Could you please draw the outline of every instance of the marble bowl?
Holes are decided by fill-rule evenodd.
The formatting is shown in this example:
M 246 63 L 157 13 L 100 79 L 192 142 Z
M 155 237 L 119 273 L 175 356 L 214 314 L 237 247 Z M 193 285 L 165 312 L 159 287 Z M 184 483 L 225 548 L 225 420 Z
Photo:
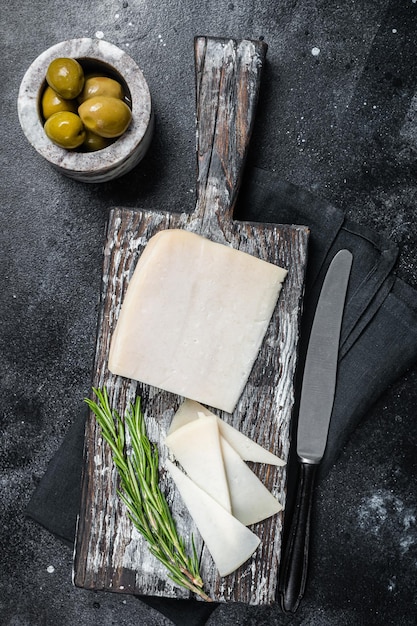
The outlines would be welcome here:
M 139 163 L 145 154 L 152 140 L 154 120 L 151 98 L 148 86 L 141 70 L 129 55 L 108 41 L 86 38 L 65 41 L 57 44 L 43 52 L 29 67 L 22 80 L 18 96 L 18 114 L 21 127 L 29 142 L 37 152 L 63 174 L 79 181 L 95 183 L 108 181 L 124 175 Z M 103 73 L 119 80 L 123 85 L 131 103 L 132 113 L 132 121 L 127 131 L 110 146 L 95 152 L 85 152 L 65 150 L 52 143 L 44 132 L 40 101 L 46 85 L 45 75 L 50 62 L 57 57 L 69 57 L 76 58 L 86 71 Z

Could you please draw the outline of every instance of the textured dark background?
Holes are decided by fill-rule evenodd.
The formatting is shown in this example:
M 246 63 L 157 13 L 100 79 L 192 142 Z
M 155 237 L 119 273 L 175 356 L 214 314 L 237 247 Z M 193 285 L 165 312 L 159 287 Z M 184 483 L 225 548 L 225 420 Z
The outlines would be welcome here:
M 0 317 L 1 372 L 0 501 L 0 623 L 7 625 L 143 625 L 191 624 L 185 607 L 175 605 L 161 614 L 140 600 L 128 596 L 88 592 L 71 586 L 72 550 L 24 516 L 24 508 L 88 393 L 94 349 L 105 220 L 110 206 L 193 209 L 195 194 L 194 82 L 193 37 L 199 35 L 263 38 L 270 45 L 250 158 L 251 162 L 334 203 L 353 219 L 394 240 L 401 248 L 396 274 L 417 288 L 417 195 L 416 163 L 417 147 L 417 0 L 264 0 L 149 2 L 145 0 L 10 0 L 2 3 L 0 24 L 2 138 L 1 142 Z M 299 612 L 291 620 L 276 606 L 259 608 L 230 604 L 195 622 L 211 626 L 300 624 L 312 626 L 416 625 L 417 532 L 416 445 L 417 367 L 413 368 L 382 396 L 350 440 L 339 461 L 318 488 L 309 585 Z M 60 176 L 32 150 L 19 127 L 16 104 L 19 84 L 28 66 L 43 50 L 66 38 L 102 36 L 128 52 L 142 68 L 152 93 L 157 122 L 155 138 L 146 159 L 132 173 L 115 182 L 88 186 Z

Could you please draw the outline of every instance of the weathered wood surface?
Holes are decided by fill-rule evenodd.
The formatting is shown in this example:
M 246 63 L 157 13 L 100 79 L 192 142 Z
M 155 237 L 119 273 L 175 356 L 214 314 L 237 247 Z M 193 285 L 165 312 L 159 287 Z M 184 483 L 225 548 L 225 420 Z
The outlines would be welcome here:
M 181 532 L 189 538 L 194 534 L 201 554 L 201 569 L 208 594 L 217 601 L 237 601 L 255 604 L 268 604 L 275 600 L 280 556 L 283 515 L 279 514 L 252 527 L 261 539 L 261 544 L 254 556 L 235 573 L 225 578 L 219 578 L 188 513 L 163 467 L 167 453 L 163 441 L 173 415 L 182 399 L 163 391 L 112 375 L 106 367 L 111 337 L 129 281 L 139 257 L 150 237 L 164 228 L 184 228 L 278 264 L 290 270 L 261 350 L 244 391 L 233 414 L 216 413 L 266 447 L 286 459 L 289 451 L 289 431 L 294 401 L 294 379 L 308 235 L 306 227 L 238 222 L 233 220 L 233 210 L 252 127 L 266 47 L 260 42 L 197 38 L 195 45 L 197 96 L 197 133 L 198 185 L 196 210 L 189 214 L 181 214 L 115 209 L 110 213 L 104 252 L 103 277 L 93 384 L 108 387 L 113 405 L 121 411 L 138 394 L 142 396 L 149 438 L 158 443 L 161 459 L 161 482 Z M 146 595 L 187 598 L 189 593 L 171 583 L 164 568 L 150 555 L 145 543 L 132 527 L 116 494 L 117 478 L 108 448 L 102 441 L 94 417 L 90 414 L 86 430 L 82 501 L 74 557 L 74 583 L 87 589 L 102 589 Z M 256 473 L 285 506 L 286 496 L 286 468 L 252 465 Z

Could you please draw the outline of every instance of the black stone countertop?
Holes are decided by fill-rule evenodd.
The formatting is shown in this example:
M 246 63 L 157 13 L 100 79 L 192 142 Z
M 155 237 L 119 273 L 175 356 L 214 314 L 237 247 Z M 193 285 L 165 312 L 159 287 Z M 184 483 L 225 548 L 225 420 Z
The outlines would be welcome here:
M 251 162 L 334 203 L 351 218 L 398 242 L 401 251 L 396 274 L 417 288 L 417 176 L 417 0 L 264 0 L 149 2 L 141 0 L 52 0 L 14 0 L 2 4 L 0 25 L 2 138 L 1 145 L 0 317 L 1 325 L 0 623 L 7 625 L 156 625 L 206 623 L 210 626 L 302 624 L 312 626 L 392 625 L 407 626 L 417 623 L 417 460 L 417 367 L 410 370 L 383 395 L 351 438 L 340 459 L 317 490 L 310 576 L 304 601 L 293 619 L 284 615 L 278 607 L 249 607 L 238 604 L 221 605 L 209 616 L 190 621 L 180 603 L 164 614 L 134 597 L 76 589 L 71 583 L 72 553 L 68 547 L 23 515 L 25 506 L 88 393 L 93 359 L 105 220 L 110 206 L 192 209 L 195 197 L 194 79 L 193 36 L 202 35 L 264 39 L 268 44 L 267 64 L 250 157 Z M 133 172 L 112 183 L 84 185 L 63 177 L 35 153 L 20 130 L 16 106 L 19 84 L 28 66 L 42 51 L 61 40 L 82 37 L 102 37 L 126 50 L 142 68 L 151 90 L 157 119 L 155 139 L 146 158 Z

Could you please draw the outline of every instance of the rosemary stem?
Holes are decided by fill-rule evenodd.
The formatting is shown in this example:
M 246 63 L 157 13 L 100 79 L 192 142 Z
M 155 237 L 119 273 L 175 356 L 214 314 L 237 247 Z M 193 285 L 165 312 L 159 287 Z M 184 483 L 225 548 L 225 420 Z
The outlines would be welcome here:
M 203 589 L 203 583 L 199 570 L 198 560 L 193 538 L 192 543 L 193 556 L 188 556 L 183 538 L 179 535 L 166 499 L 159 486 L 159 457 L 156 445 L 151 443 L 147 436 L 145 422 L 139 397 L 127 408 L 123 420 L 116 410 L 111 409 L 107 388 L 101 389 L 93 388 L 97 402 L 87 398 L 85 400 L 100 426 L 102 436 L 111 448 L 114 463 L 120 478 L 120 488 L 118 495 L 126 507 L 131 521 L 147 542 L 150 550 L 158 560 L 166 566 L 173 581 L 196 594 L 206 601 L 212 601 Z M 131 452 L 126 451 L 126 434 L 128 434 L 131 446 Z

